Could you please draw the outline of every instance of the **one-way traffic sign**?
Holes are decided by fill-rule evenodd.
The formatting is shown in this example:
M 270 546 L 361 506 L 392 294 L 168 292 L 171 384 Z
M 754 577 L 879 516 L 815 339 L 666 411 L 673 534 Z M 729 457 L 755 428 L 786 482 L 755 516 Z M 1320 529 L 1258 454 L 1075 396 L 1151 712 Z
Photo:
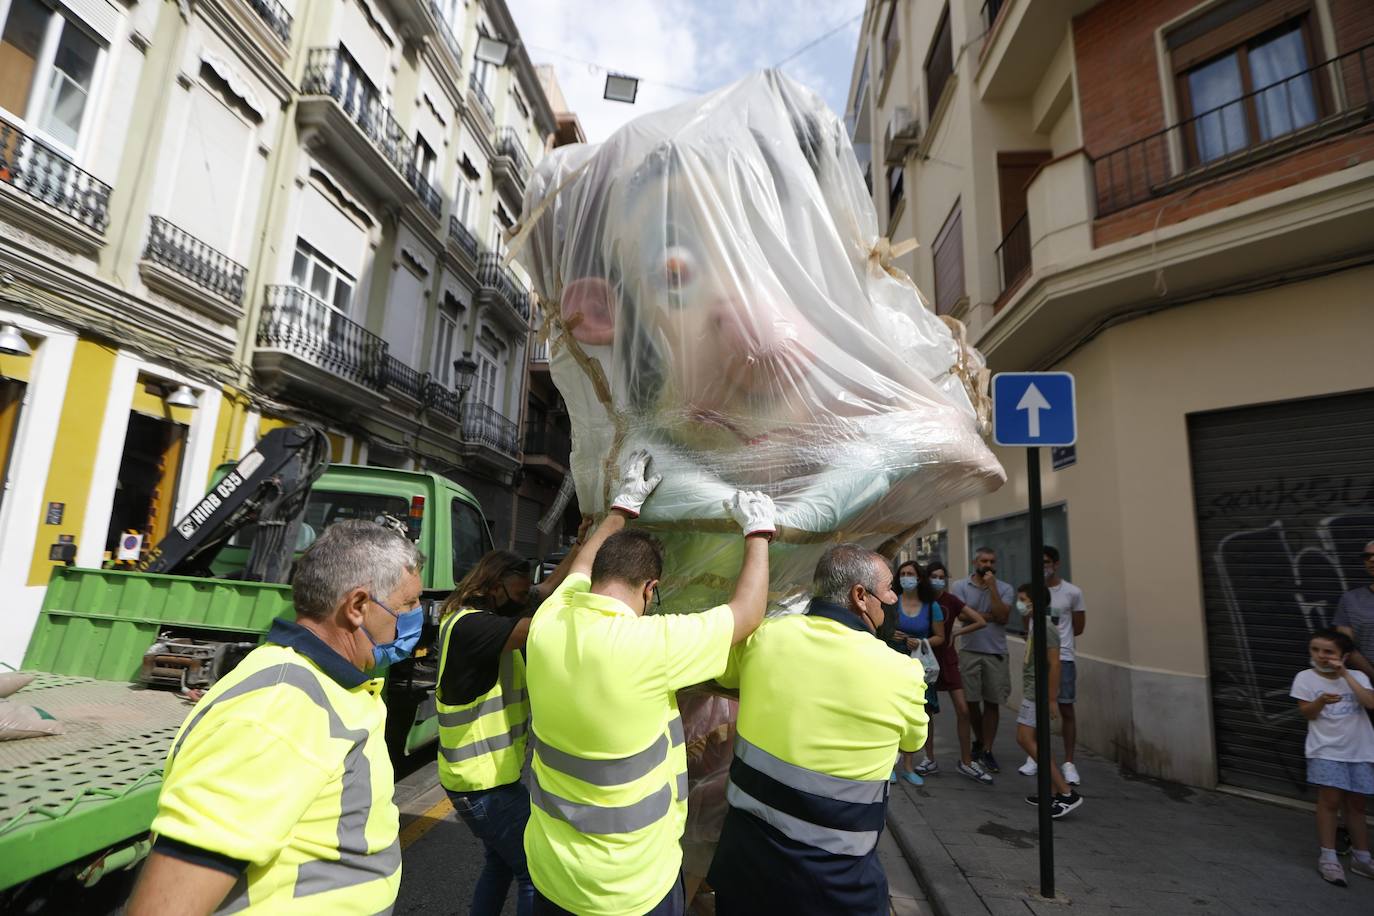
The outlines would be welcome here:
M 1004 446 L 1068 446 L 1076 443 L 1076 413 L 1074 380 L 1071 374 L 1064 372 L 1033 373 L 1009 372 L 996 374 L 992 381 L 994 408 L 993 437 L 996 444 Z

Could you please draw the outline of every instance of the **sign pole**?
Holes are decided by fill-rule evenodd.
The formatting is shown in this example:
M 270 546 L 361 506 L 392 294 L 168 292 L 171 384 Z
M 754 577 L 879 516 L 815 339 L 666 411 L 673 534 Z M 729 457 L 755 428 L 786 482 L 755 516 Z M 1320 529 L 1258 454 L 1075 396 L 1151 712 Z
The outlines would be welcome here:
M 1040 877 L 1040 895 L 1051 900 L 1055 897 L 1053 853 L 1051 759 L 1051 734 L 1049 714 L 1048 656 L 1046 635 L 1048 608 L 1042 597 L 1045 590 L 1043 566 L 1043 540 L 1040 469 L 1040 448 L 1030 446 L 1027 450 L 1031 576 L 1033 611 L 1032 637 L 1034 651 L 1036 730 L 1038 767 L 1037 771 Z

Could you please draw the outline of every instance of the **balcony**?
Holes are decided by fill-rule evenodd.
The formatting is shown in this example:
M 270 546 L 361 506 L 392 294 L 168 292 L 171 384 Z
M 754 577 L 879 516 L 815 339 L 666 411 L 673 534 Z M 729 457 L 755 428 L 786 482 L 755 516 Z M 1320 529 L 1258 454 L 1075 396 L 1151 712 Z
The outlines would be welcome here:
M 553 426 L 531 422 L 526 424 L 524 443 L 524 465 L 532 470 L 541 471 L 552 480 L 560 480 L 566 473 L 569 466 L 571 444 L 569 434 Z
M 499 188 L 509 192 L 514 200 L 518 202 L 523 196 L 526 181 L 532 169 L 532 165 L 515 130 L 509 127 L 503 127 L 498 131 L 495 145 L 496 155 L 490 162 L 494 180 Z
M 426 374 L 421 400 L 423 405 L 430 411 L 432 416 L 450 425 L 455 425 L 462 421 L 461 395 L 431 378 Z
M 487 94 L 475 71 L 469 78 L 469 100 L 484 112 L 489 123 L 494 124 L 494 106 Z
M 500 256 L 490 252 L 482 252 L 479 257 L 477 277 L 480 285 L 478 295 L 480 300 L 499 305 L 497 312 L 506 314 L 512 330 L 522 330 L 527 328 L 530 314 L 529 295 L 518 282 L 510 270 L 502 266 Z
M 253 362 L 259 381 L 270 395 L 288 392 L 306 399 L 330 402 L 337 406 L 353 408 L 378 403 L 390 376 L 386 342 L 309 293 L 295 286 L 275 285 L 266 287 L 264 304 L 258 328 Z
M 1031 268 L 1031 249 L 1028 213 L 1023 213 L 1010 230 L 995 251 L 1000 273 L 1000 290 L 1002 294 L 1015 287 Z
M 387 390 L 399 393 L 418 403 L 422 401 L 425 382 L 420 373 L 415 370 L 388 353 L 384 358 L 385 376 L 385 386 Z
M 442 205 L 442 196 L 438 190 L 421 172 L 419 168 L 412 163 L 406 170 L 406 176 L 411 188 L 426 211 L 436 220 L 441 219 Z
M 430 7 L 431 13 L 436 23 L 436 30 L 451 58 L 454 72 L 461 80 L 463 55 L 461 43 L 454 34 L 439 5 L 435 0 L 430 0 Z
M 464 455 L 477 458 L 501 470 L 512 471 L 518 467 L 519 434 L 516 424 L 488 405 L 479 402 L 467 401 L 461 406 L 461 431 L 462 445 L 460 450 Z
M 139 271 L 149 286 L 226 322 L 236 321 L 240 314 L 246 273 L 245 267 L 164 218 L 154 215 L 150 221 L 150 232 Z
M 245 0 L 248 4 L 271 31 L 285 45 L 290 46 L 293 17 L 278 0 Z
M 1232 172 L 1353 130 L 1374 121 L 1374 44 L 1369 44 L 1253 91 L 1230 102 L 1177 123 L 1147 137 L 1092 159 L 1096 207 L 1099 218 L 1208 182 Z
M 383 198 L 410 200 L 417 195 L 425 197 L 425 187 L 434 190 L 416 172 L 414 147 L 358 64 L 345 52 L 334 48 L 310 49 L 297 108 L 297 115 L 305 145 L 333 153 L 374 193 Z M 424 200 L 425 211 L 437 216 L 431 200 Z
M 983 101 L 1031 98 L 1066 43 L 1072 19 L 1098 4 L 1102 0 L 990 0 L 982 6 L 984 37 L 974 69 L 976 92 Z
M 530 368 L 537 371 L 548 371 L 548 366 L 550 355 L 550 344 L 547 338 L 534 340 L 529 351 Z
M 29 136 L 7 121 L 0 119 L 0 189 L 28 200 L 14 199 L 15 217 L 25 223 L 42 222 L 45 229 L 54 230 L 65 239 L 90 251 L 98 248 L 109 219 L 108 209 L 111 187 L 78 167 L 63 155 Z M 40 203 L 44 208 L 35 210 L 30 202 Z
M 451 215 L 449 223 L 449 239 L 458 251 L 462 252 L 473 265 L 477 264 L 480 247 L 476 236 L 463 223 L 456 215 Z

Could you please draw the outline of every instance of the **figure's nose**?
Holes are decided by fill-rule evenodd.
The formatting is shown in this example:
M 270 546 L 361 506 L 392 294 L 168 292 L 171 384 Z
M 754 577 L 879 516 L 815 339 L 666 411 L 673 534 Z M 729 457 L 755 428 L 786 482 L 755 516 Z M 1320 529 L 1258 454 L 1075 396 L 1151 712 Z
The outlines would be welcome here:
M 772 358 L 800 340 L 799 317 L 791 307 L 766 298 L 757 299 L 747 303 L 737 297 L 722 297 L 711 306 L 711 324 L 723 355 L 761 360 Z

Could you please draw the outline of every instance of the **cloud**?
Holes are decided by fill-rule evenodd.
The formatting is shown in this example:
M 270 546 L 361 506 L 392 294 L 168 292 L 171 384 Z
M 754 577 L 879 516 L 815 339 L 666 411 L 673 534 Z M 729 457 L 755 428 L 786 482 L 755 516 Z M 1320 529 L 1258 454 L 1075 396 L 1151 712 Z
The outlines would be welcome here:
M 532 60 L 552 64 L 571 110 L 579 116 L 590 141 L 601 140 L 633 117 L 688 100 L 763 67 L 769 67 L 842 22 L 846 26 L 786 64 L 782 69 L 820 94 L 842 116 L 857 42 L 859 21 L 847 22 L 863 12 L 862 0 L 602 0 L 506 0 Z M 605 101 L 602 97 L 607 70 L 641 78 L 635 105 Z

